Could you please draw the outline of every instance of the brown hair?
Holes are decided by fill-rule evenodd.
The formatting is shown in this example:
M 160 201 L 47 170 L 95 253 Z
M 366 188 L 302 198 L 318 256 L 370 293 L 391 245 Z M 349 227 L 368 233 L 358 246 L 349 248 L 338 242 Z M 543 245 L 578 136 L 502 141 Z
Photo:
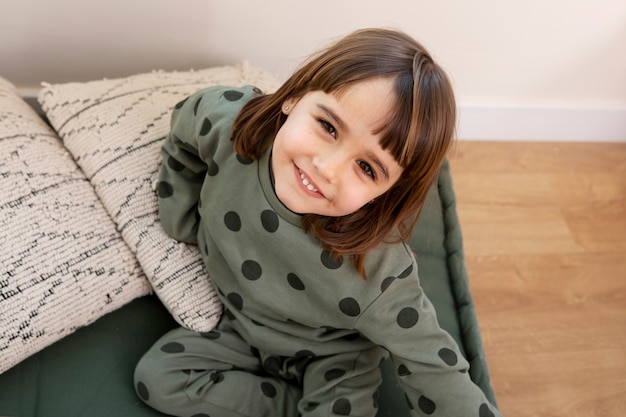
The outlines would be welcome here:
M 363 29 L 348 35 L 310 59 L 287 80 L 275 93 L 254 98 L 244 106 L 233 125 L 234 150 L 242 156 L 256 159 L 271 146 L 272 140 L 286 119 L 280 108 L 287 99 L 297 99 L 312 91 L 321 91 L 336 94 L 357 82 L 374 77 L 395 77 L 396 108 L 381 134 L 381 146 L 392 154 L 403 169 L 400 179 L 385 193 L 353 213 L 338 218 L 306 213 L 302 219 L 304 230 L 311 233 L 338 259 L 344 255 L 350 256 L 360 274 L 365 278 L 364 259 L 368 251 L 386 241 L 408 239 L 426 200 L 430 186 L 437 177 L 440 166 L 453 139 L 456 120 L 456 105 L 451 85 L 445 73 L 434 61 L 424 47 L 403 32 L 386 29 Z

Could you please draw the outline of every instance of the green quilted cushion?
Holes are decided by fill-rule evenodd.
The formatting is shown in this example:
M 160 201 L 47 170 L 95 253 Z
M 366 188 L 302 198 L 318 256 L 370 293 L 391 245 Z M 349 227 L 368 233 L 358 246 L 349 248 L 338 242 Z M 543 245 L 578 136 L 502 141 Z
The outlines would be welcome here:
M 158 338 L 177 324 L 155 296 L 148 296 L 136 300 L 31 357 L 0 376 L 0 415 L 62 417 L 83 416 L 98 417 L 121 416 L 138 417 L 162 415 L 143 404 L 135 394 L 132 382 L 134 368 L 139 359 Z M 491 401 L 495 403 L 487 369 L 463 260 L 461 235 L 455 208 L 455 199 L 448 164 L 444 163 L 437 183 L 432 189 L 424 212 L 414 231 L 411 243 L 418 257 L 422 283 L 437 311 L 440 323 L 458 342 L 471 365 L 470 375 Z M 383 364 L 384 383 L 381 389 L 378 417 L 409 417 L 409 412 L 403 393 L 396 383 L 390 360 Z

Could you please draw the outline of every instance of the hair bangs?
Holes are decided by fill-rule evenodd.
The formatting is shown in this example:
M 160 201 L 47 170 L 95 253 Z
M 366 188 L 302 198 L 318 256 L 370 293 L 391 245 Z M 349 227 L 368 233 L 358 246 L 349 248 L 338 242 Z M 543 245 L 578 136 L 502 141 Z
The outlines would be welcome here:
M 380 143 L 383 149 L 389 151 L 399 165 L 405 168 L 409 165 L 414 156 L 417 138 L 410 133 L 414 130 L 412 90 L 413 92 L 413 82 L 411 74 L 404 74 L 396 77 L 396 88 L 394 93 L 396 102 L 395 107 L 387 117 L 384 124 L 375 133 L 381 135 L 381 139 Z

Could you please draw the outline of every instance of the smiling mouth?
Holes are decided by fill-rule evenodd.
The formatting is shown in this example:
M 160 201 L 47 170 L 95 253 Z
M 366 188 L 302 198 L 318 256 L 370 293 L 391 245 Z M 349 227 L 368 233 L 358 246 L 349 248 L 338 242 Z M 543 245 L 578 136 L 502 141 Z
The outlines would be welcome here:
M 305 175 L 299 169 L 300 178 L 303 185 L 310 191 L 315 192 L 319 192 L 319 190 L 313 186 Z

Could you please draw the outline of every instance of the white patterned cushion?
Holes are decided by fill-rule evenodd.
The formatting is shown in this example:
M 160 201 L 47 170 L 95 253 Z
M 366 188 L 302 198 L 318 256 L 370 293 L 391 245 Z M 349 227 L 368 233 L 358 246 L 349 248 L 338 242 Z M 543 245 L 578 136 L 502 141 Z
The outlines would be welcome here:
M 136 255 L 155 292 L 179 324 L 197 331 L 209 331 L 214 327 L 221 313 L 221 306 L 207 275 L 197 247 L 177 242 L 166 235 L 159 223 L 155 190 L 160 161 L 160 147 L 169 130 L 170 114 L 174 105 L 199 89 L 215 85 L 254 85 L 269 93 L 277 87 L 276 79 L 265 72 L 246 63 L 235 66 L 227 66 L 187 72 L 157 72 L 135 75 L 126 78 L 45 86 L 38 97 L 47 116 L 90 181 L 129 247 Z
M 0 77 L 0 231 L 0 349 L 0 373 L 36 352 L 105 314 L 118 308 L 135 298 L 150 293 L 150 288 L 137 260 L 118 232 L 90 184 L 56 135 L 19 96 L 13 85 Z

